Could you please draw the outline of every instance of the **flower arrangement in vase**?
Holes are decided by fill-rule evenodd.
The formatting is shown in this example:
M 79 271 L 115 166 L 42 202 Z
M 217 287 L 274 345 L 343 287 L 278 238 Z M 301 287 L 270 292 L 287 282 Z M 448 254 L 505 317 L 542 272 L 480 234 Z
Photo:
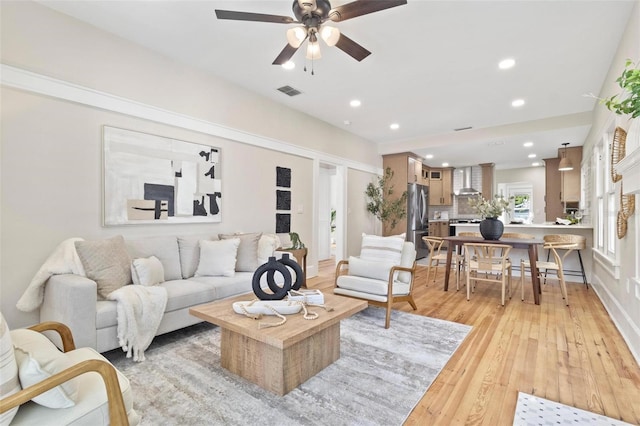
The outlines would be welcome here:
M 479 216 L 483 219 L 480 224 L 480 232 L 485 240 L 499 240 L 504 231 L 504 224 L 497 218 L 505 212 L 510 212 L 510 199 L 506 199 L 501 195 L 495 195 L 492 199 L 488 200 L 479 195 L 479 196 L 469 199 L 469 205 L 476 211 Z

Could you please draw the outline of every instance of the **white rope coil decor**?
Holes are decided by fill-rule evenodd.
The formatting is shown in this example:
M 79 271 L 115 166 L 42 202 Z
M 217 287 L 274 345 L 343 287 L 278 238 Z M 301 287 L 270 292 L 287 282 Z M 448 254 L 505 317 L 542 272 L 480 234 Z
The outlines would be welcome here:
M 298 313 L 302 309 L 304 320 L 311 320 L 317 319 L 319 315 L 317 312 L 309 311 L 307 307 L 319 307 L 324 309 L 329 312 L 333 310 L 332 307 L 322 304 L 313 304 L 300 301 L 264 301 L 257 299 L 247 302 L 235 302 L 232 307 L 236 313 L 241 313 L 248 317 L 259 321 L 263 315 L 276 315 L 281 321 L 271 322 L 258 322 L 258 328 L 276 327 L 285 324 L 287 319 L 285 315 Z

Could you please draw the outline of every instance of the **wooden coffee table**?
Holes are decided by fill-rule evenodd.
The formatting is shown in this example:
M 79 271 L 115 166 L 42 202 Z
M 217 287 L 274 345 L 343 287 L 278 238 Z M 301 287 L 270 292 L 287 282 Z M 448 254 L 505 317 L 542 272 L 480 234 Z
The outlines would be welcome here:
M 264 316 L 258 321 L 236 313 L 232 309 L 232 302 L 255 300 L 255 295 L 251 293 L 190 308 L 190 314 L 221 327 L 221 366 L 238 375 L 278 395 L 284 395 L 322 370 L 340 357 L 340 321 L 368 307 L 367 301 L 333 295 L 324 293 L 325 305 L 333 307 L 333 311 L 328 312 L 318 307 L 310 307 L 309 310 L 320 313 L 316 320 L 305 320 L 302 312 L 286 316 L 288 322 L 277 327 L 258 328 L 258 322 L 275 322 L 280 320 L 275 316 Z

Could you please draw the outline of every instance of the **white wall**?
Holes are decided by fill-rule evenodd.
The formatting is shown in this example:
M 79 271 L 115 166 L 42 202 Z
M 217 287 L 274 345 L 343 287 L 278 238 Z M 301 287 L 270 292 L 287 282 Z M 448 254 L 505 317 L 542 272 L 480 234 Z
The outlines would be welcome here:
M 313 233 L 313 163 L 319 158 L 330 158 L 333 163 L 361 169 L 353 193 L 364 192 L 363 180 L 380 169 L 381 160 L 368 142 L 313 118 L 269 101 L 200 71 L 184 67 L 166 58 L 34 3 L 26 2 L 1 2 L 1 12 L 2 64 L 12 66 L 25 78 L 24 70 L 35 72 L 36 83 L 24 86 L 7 82 L 8 72 L 2 74 L 1 141 L 0 278 L 1 308 L 11 327 L 21 327 L 38 321 L 38 313 L 23 313 L 16 310 L 15 303 L 39 267 L 59 242 L 70 237 L 94 239 L 120 234 L 129 237 L 152 235 L 177 235 L 245 231 L 273 232 L 275 228 L 275 167 L 279 166 L 292 168 L 292 206 L 303 205 L 303 213 L 292 212 L 292 227 L 311 249 L 308 260 L 309 276 L 315 275 L 317 263 Z M 102 195 L 102 125 L 108 125 L 222 147 L 223 191 L 222 223 L 207 225 L 156 225 L 113 227 L 101 227 Z M 348 231 L 357 234 L 369 228 L 356 221 Z M 91 103 L 96 97 L 108 101 L 98 104 Z M 151 111 L 149 118 L 139 111 Z M 165 116 L 174 125 L 166 125 Z M 221 135 L 235 135 L 233 140 Z
M 494 170 L 496 184 L 517 183 L 529 183 L 533 185 L 533 215 L 534 213 L 533 223 L 545 223 L 545 171 L 544 167 L 530 167 L 519 169 L 504 169 Z
M 637 361 L 640 362 L 640 272 L 637 268 L 640 244 L 638 240 L 640 219 L 640 212 L 636 208 L 636 213 L 629 219 L 626 237 L 617 241 L 616 251 L 620 258 L 615 262 L 610 262 L 601 256 L 595 255 L 593 287 L 597 293 L 627 342 Z M 622 40 L 615 55 L 599 96 L 603 98 L 619 93 L 620 89 L 615 81 L 621 73 L 627 58 L 636 61 L 640 60 L 640 1 L 637 1 L 630 18 Z M 601 138 L 605 130 L 612 120 L 623 128 L 628 129 L 629 123 L 626 117 L 615 116 L 602 105 L 597 105 L 594 111 L 593 124 L 583 148 L 583 163 L 591 160 L 593 148 Z M 592 190 L 592 206 L 595 206 L 595 197 Z M 597 187 L 592 181 L 591 189 Z M 592 178 L 597 174 L 592 173 Z

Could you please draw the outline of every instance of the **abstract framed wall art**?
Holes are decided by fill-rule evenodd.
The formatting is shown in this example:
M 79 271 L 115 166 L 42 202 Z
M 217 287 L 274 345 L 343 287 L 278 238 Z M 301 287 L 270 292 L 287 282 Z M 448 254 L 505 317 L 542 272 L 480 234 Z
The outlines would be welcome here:
M 107 126 L 103 126 L 104 163 L 103 168 L 104 214 L 103 221 L 105 226 L 137 224 L 164 223 L 198 223 L 221 222 L 222 185 L 221 178 L 221 148 L 204 145 Z

